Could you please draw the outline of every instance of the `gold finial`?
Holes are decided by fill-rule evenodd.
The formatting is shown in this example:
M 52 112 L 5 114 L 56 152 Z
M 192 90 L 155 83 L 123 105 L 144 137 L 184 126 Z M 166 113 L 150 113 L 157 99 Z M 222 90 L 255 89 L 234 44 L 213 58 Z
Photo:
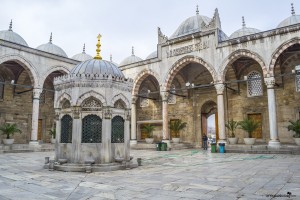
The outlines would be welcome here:
M 292 2 L 291 5 L 291 11 L 292 15 L 295 15 L 295 12 L 294 7 Z
M 243 28 L 246 27 L 244 16 L 242 16 L 242 26 Z
M 198 4 L 196 7 L 196 15 L 200 15 L 199 14 Z
M 100 40 L 102 36 L 100 34 L 96 37 L 98 38 L 98 42 L 96 46 L 97 47 L 96 52 L 97 53 L 95 57 L 93 58 L 95 59 L 102 60 L 102 57 L 100 55 L 100 50 L 101 52 L 100 47 L 101 47 Z
M 12 31 L 12 19 L 9 26 L 9 29 L 7 30 Z

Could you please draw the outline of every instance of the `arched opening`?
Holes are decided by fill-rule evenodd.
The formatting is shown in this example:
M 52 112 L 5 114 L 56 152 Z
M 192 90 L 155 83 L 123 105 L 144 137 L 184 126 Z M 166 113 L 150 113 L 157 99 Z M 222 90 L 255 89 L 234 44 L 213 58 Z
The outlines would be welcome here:
M 201 109 L 201 119 L 202 131 L 202 135 L 205 134 L 206 134 L 210 142 L 215 142 L 219 139 L 218 128 L 218 121 L 217 104 L 213 101 L 206 101 L 208 102 L 204 103 Z
M 18 127 L 23 133 L 14 135 L 15 143 L 29 143 L 31 135 L 32 106 L 32 91 L 33 85 L 32 78 L 33 76 L 30 71 L 25 68 L 22 63 L 11 60 L 0 64 L 0 83 L 0 97 L 1 101 L 0 108 L 1 113 L 0 118 L 0 124 L 7 123 L 17 123 Z
M 111 139 L 111 143 L 124 143 L 124 120 L 123 118 L 119 116 L 115 116 L 112 120 L 112 128 Z
M 61 120 L 61 134 L 60 143 L 72 143 L 72 129 L 73 121 L 71 116 L 69 115 L 64 115 Z M 68 102 L 67 100 L 66 102 Z
M 95 115 L 88 115 L 82 119 L 82 143 L 101 143 L 102 141 L 102 120 L 99 116 Z

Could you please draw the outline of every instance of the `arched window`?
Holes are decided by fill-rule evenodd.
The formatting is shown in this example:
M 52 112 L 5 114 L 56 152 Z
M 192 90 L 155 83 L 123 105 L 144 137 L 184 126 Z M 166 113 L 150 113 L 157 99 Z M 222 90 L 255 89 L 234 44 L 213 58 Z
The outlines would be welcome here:
M 259 96 L 263 95 L 263 91 L 262 84 L 261 74 L 255 71 L 249 73 L 247 77 L 248 96 Z
M 0 83 L 1 81 L 0 86 L 0 99 L 3 99 L 4 97 L 4 85 L 5 81 L 3 77 L 0 75 Z
M 175 85 L 171 85 L 170 92 L 168 99 L 168 104 L 176 104 L 176 95 L 174 95 L 176 91 L 175 90 Z
M 82 105 L 82 111 L 97 111 L 101 110 L 102 106 L 102 105 L 101 101 L 94 97 L 90 97 L 86 99 L 85 99 L 82 104 L 81 107 Z
M 115 116 L 112 120 L 112 125 L 111 142 L 114 143 L 124 143 L 124 120 L 123 118 L 119 116 Z
M 127 108 L 126 107 L 124 101 L 121 99 L 117 100 L 114 104 L 114 108 L 123 109 Z
M 69 115 L 64 115 L 61 120 L 61 143 L 72 143 L 72 117 Z
M 296 91 L 299 92 L 300 92 L 300 65 L 299 65 L 295 67 L 295 71 L 296 75 L 295 80 L 296 84 L 295 82 L 296 86 Z
M 102 141 L 102 120 L 99 116 L 95 115 L 88 115 L 82 119 L 82 143 L 101 143 Z
M 70 102 L 70 101 L 65 99 L 65 100 L 62 105 L 62 109 L 67 109 L 71 107 Z
M 148 89 L 145 87 L 143 87 L 140 92 L 140 97 L 141 95 L 140 100 L 140 107 L 148 107 L 149 105 L 149 101 L 148 97 L 149 97 Z

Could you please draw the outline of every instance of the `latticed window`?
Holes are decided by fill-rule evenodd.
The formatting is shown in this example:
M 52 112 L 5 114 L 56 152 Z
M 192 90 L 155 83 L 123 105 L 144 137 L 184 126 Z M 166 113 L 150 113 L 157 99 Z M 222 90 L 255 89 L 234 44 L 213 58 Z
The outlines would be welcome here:
M 149 101 L 148 97 L 149 97 L 148 89 L 145 87 L 141 89 L 140 94 L 141 98 L 140 96 L 140 107 L 148 107 L 149 105 Z
M 73 121 L 71 116 L 69 115 L 64 115 L 61 120 L 61 143 L 72 143 L 72 121 Z
M 295 79 L 296 83 L 296 91 L 299 92 L 300 92 L 300 65 L 299 65 L 295 67 L 295 71 L 296 75 Z
M 254 71 L 250 73 L 249 73 L 247 77 L 248 95 L 249 96 L 259 96 L 263 95 L 262 82 L 260 73 Z
M 3 77 L 1 75 L 0 78 L 0 83 L 1 81 L 0 86 L 0 99 L 3 99 L 4 97 L 4 85 L 5 81 Z
M 119 116 L 115 116 L 112 120 L 112 125 L 111 142 L 114 143 L 124 143 L 124 120 L 123 118 Z
M 121 109 L 125 109 L 126 107 L 124 102 L 122 102 L 124 101 L 120 99 L 116 101 L 114 105 L 115 108 Z
M 40 97 L 39 101 L 41 104 L 45 103 L 45 98 L 46 94 L 45 96 L 46 92 L 44 89 L 40 95 Z
M 175 104 L 176 102 L 176 95 L 174 95 L 176 91 L 175 90 L 175 85 L 172 85 L 170 89 L 170 93 L 168 99 L 168 104 Z
M 63 102 L 62 109 L 66 109 L 71 107 L 70 102 L 69 100 L 66 100 Z
M 99 116 L 95 115 L 89 115 L 85 117 L 84 117 L 82 121 L 82 143 L 101 143 L 102 139 L 102 120 Z
M 94 97 L 90 97 L 85 100 L 84 101 L 82 104 L 82 110 L 85 111 L 97 111 L 101 110 L 102 106 L 102 105 L 101 101 L 97 99 Z

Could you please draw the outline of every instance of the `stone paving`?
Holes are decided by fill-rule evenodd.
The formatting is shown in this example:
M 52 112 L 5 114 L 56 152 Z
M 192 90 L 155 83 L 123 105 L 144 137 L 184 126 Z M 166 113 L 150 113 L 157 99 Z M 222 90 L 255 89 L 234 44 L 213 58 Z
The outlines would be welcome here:
M 219 199 L 223 200 L 230 199 L 300 199 L 300 155 L 280 155 L 226 154 L 212 153 L 196 149 L 186 149 L 163 152 L 140 150 L 132 150 L 131 155 L 142 158 L 142 166 L 138 168 L 129 170 L 86 174 L 87 173 L 77 173 L 43 170 L 44 157 L 53 156 L 55 152 L 14 153 L 0 154 L 0 200 L 11 199 L 40 199 L 88 199 L 92 200 L 105 199 L 158 199 L 162 200 L 191 199 Z M 292 194 L 290 198 L 286 196 L 288 191 Z

